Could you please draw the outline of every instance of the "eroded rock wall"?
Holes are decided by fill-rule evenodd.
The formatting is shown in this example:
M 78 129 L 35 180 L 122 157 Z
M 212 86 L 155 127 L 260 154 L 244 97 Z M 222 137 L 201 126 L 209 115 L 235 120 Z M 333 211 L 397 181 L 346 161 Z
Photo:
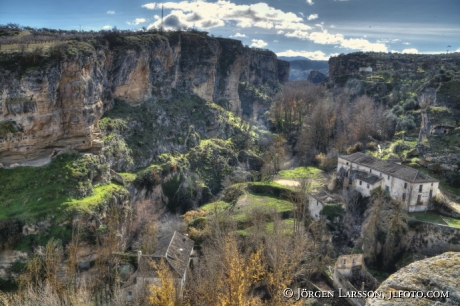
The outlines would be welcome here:
M 98 130 L 98 122 L 104 112 L 111 109 L 115 98 L 126 100 L 130 105 L 139 105 L 149 99 L 167 99 L 171 97 L 171 90 L 176 89 L 187 94 L 195 94 L 208 102 L 223 99 L 229 100 L 232 111 L 238 111 L 241 107 L 238 91 L 239 84 L 244 81 L 257 85 L 273 85 L 287 81 L 289 73 L 289 65 L 277 59 L 275 54 L 269 51 L 251 49 L 243 46 L 240 41 L 235 40 L 209 37 L 201 33 L 175 33 L 168 36 L 153 34 L 146 34 L 147 38 L 136 36 L 149 42 L 140 46 L 125 45 L 110 47 L 102 45 L 95 47 L 85 43 L 74 43 L 73 47 L 78 51 L 66 55 L 63 60 L 51 60 L 45 65 L 20 70 L 0 68 L 0 163 L 6 166 L 16 163 L 22 163 L 52 156 L 56 151 L 67 148 L 83 151 L 98 151 L 102 148 L 101 136 Z

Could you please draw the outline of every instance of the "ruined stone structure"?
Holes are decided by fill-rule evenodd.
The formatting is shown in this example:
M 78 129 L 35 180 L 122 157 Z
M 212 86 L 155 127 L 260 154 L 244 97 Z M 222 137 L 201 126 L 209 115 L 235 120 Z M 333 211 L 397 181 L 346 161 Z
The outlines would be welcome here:
M 141 251 L 138 252 L 138 269 L 122 287 L 122 292 L 127 302 L 131 302 L 135 300 L 137 296 L 143 293 L 147 285 L 161 285 L 159 277 L 153 265 L 154 262 L 159 264 L 161 260 L 165 261 L 175 280 L 180 295 L 182 295 L 182 291 L 185 281 L 194 246 L 193 240 L 177 232 L 175 232 L 158 240 L 154 253 L 150 255 L 142 255 Z
M 338 258 L 335 264 L 333 275 L 334 286 L 339 292 L 339 297 L 347 297 L 347 300 L 353 305 L 360 306 L 364 306 L 366 301 L 364 297 L 359 297 L 354 294 L 358 291 L 364 292 L 365 291 L 374 291 L 379 285 L 378 281 L 371 275 L 367 271 L 362 254 L 352 254 L 350 255 L 343 255 Z

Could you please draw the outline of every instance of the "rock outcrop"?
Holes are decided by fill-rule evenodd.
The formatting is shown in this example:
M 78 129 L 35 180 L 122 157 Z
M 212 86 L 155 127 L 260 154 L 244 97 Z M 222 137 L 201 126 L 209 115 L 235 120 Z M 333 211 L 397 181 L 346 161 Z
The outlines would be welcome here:
M 458 280 L 460 276 L 460 253 L 452 252 L 448 252 L 441 255 L 415 262 L 399 270 L 382 283 L 377 290 L 385 292 L 386 298 L 382 299 L 375 298 L 371 299 L 367 299 L 366 304 L 370 306 L 391 305 L 460 305 L 460 284 Z M 444 293 L 448 293 L 448 297 L 441 298 L 437 298 L 425 296 L 423 297 L 410 297 L 406 298 L 402 297 L 405 294 L 398 292 L 420 292 L 426 295 L 434 292 L 438 293 L 442 291 Z M 388 299 L 391 293 L 392 298 Z
M 132 105 L 138 105 L 149 99 L 169 99 L 173 89 L 186 94 L 195 94 L 207 101 L 227 100 L 231 110 L 236 111 L 241 109 L 238 89 L 241 82 L 247 82 L 256 86 L 263 85 L 273 86 L 287 81 L 289 73 L 289 63 L 278 60 L 273 52 L 245 47 L 237 40 L 210 37 L 202 33 L 175 32 L 162 35 L 150 33 L 119 38 L 123 43 L 109 46 L 99 43 L 74 42 L 56 46 L 59 55 L 57 59 L 49 54 L 40 55 L 35 65 L 23 64 L 16 69 L 14 61 L 22 62 L 20 54 L 9 58 L 5 53 L 1 61 L 12 61 L 8 65 L 0 66 L 0 162 L 6 166 L 49 157 L 66 148 L 90 152 L 100 151 L 103 146 L 98 128 L 98 122 L 102 115 L 113 107 L 114 99 L 122 99 Z

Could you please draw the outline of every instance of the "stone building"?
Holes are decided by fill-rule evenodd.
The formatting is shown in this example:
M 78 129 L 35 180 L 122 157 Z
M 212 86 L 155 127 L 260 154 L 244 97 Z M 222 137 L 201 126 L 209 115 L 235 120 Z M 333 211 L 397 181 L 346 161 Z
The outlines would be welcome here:
M 141 251 L 138 252 L 138 269 L 128 280 L 122 287 L 122 293 L 127 302 L 132 302 L 140 295 L 144 293 L 149 284 L 162 285 L 156 271 L 152 264 L 154 262 L 158 264 L 161 260 L 165 261 L 175 280 L 179 295 L 182 296 L 182 290 L 185 282 L 187 271 L 189 267 L 194 246 L 194 241 L 183 235 L 177 232 L 175 232 L 158 240 L 154 253 L 150 255 L 143 255 Z
M 339 297 L 345 297 L 352 305 L 361 306 L 365 306 L 365 298 L 354 295 L 357 291 L 365 292 L 373 291 L 379 286 L 379 282 L 367 271 L 362 254 L 353 254 L 349 255 L 343 255 L 338 258 L 335 264 L 333 274 L 333 280 L 334 286 L 339 292 Z
M 368 67 L 361 67 L 359 68 L 359 72 L 372 73 L 373 70 L 372 69 L 369 65 Z
M 345 155 L 339 156 L 337 170 L 338 175 L 344 179 L 344 188 L 348 188 L 357 190 L 364 196 L 369 196 L 371 191 L 376 188 L 380 187 L 394 199 L 402 202 L 402 208 L 408 212 L 425 211 L 429 209 L 431 200 L 438 192 L 439 181 L 413 168 L 401 165 L 394 162 L 381 160 L 360 152 L 349 155 Z
M 308 194 L 308 204 L 310 214 L 313 219 L 319 219 L 321 210 L 323 209 L 326 204 L 340 204 L 342 201 L 337 195 L 331 194 L 326 193 L 328 192 L 322 191 L 318 193 L 316 193 Z

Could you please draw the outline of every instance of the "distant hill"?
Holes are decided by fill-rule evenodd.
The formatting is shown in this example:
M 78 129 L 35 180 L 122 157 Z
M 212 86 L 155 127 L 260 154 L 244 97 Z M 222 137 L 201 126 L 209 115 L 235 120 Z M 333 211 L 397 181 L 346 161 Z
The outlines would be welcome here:
M 318 71 L 326 75 L 329 75 L 329 65 L 328 61 L 318 61 L 309 59 L 305 57 L 299 56 L 287 57 L 289 56 L 279 56 L 278 59 L 290 62 L 291 68 L 289 74 L 289 81 L 304 80 L 308 79 L 311 71 L 314 70 Z
M 288 61 L 290 62 L 290 71 L 289 80 L 306 80 L 312 70 L 318 71 L 327 76 L 329 72 L 329 66 L 328 61 L 313 60 L 298 56 L 294 57 L 289 57 L 281 56 L 277 59 Z

